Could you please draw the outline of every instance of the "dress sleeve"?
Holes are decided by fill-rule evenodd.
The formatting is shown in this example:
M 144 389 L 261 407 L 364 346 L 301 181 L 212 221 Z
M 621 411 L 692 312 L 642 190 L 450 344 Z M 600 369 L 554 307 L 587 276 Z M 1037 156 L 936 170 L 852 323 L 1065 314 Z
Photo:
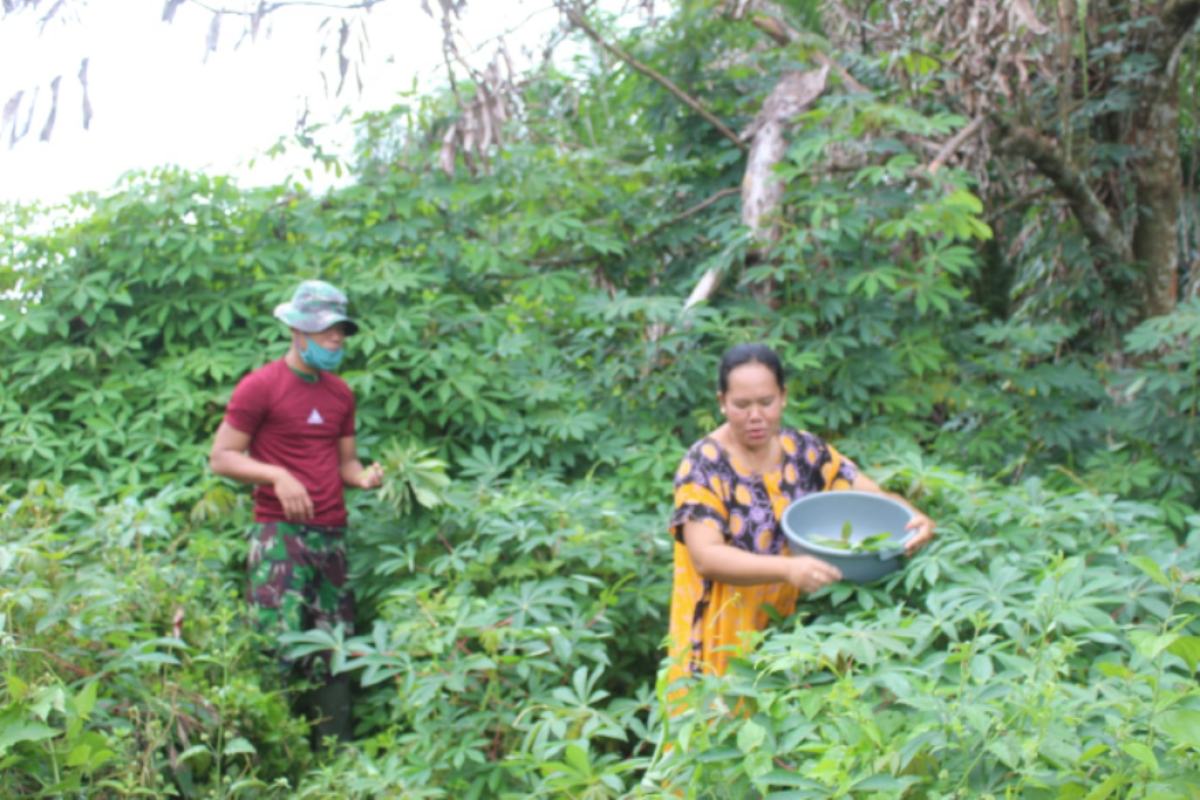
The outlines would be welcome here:
M 670 529 L 676 541 L 683 543 L 683 527 L 686 522 L 707 522 L 729 539 L 729 512 L 726 497 L 728 482 L 722 475 L 722 460 L 719 452 L 712 443 L 702 441 L 691 448 L 681 463 L 674 480 L 674 511 L 670 523 Z
M 226 410 L 224 421 L 237 430 L 252 437 L 257 433 L 265 418 L 268 406 L 265 383 L 257 372 L 242 377 L 235 389 Z
M 825 444 L 828 451 L 829 460 L 821 472 L 825 480 L 825 490 L 839 490 L 850 489 L 855 478 L 858 474 L 858 469 L 855 463 L 843 455 L 831 445 Z

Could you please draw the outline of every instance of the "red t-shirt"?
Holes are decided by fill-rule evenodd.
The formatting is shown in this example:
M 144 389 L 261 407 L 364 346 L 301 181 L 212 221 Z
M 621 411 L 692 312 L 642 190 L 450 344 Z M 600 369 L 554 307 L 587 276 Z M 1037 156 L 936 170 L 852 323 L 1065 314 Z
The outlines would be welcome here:
M 314 525 L 344 527 L 347 521 L 337 441 L 355 434 L 355 403 L 352 391 L 342 379 L 329 372 L 321 372 L 316 383 L 310 383 L 297 376 L 282 359 L 247 374 L 238 384 L 227 407 L 225 422 L 251 437 L 249 455 L 256 460 L 285 468 L 307 489 L 314 508 L 314 517 L 306 521 Z M 256 523 L 286 521 L 282 507 L 271 485 L 259 485 L 254 490 Z

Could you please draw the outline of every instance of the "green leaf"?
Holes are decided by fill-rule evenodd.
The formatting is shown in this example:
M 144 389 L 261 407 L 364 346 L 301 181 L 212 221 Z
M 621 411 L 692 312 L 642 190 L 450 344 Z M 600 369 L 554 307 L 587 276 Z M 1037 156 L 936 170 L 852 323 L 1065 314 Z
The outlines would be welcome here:
M 184 761 L 196 756 L 204 754 L 210 754 L 210 751 L 207 745 L 202 744 L 198 744 L 190 747 L 183 751 L 179 756 L 179 760 Z
M 1180 634 L 1156 634 L 1143 630 L 1132 630 L 1129 635 L 1130 640 L 1134 645 L 1139 654 L 1151 661 L 1155 660 L 1162 652 L 1170 647 L 1180 638 Z
M 762 726 L 752 720 L 748 720 L 743 725 L 738 732 L 737 740 L 738 748 L 744 753 L 748 753 L 753 751 L 762 746 L 766 738 L 766 729 Z
M 1180 744 L 1185 744 L 1195 749 L 1200 749 L 1200 711 L 1188 709 L 1173 709 L 1163 713 L 1156 718 L 1154 723 L 1156 728 Z
M 1125 781 L 1122 773 L 1113 773 L 1086 795 L 1085 800 L 1105 800 L 1124 785 Z
M 1165 587 L 1170 588 L 1171 584 L 1169 580 L 1155 561 L 1148 557 L 1144 556 L 1132 556 L 1127 560 L 1158 584 Z
M 1183 659 L 1191 672 L 1195 673 L 1200 660 L 1200 637 L 1194 636 L 1181 636 L 1167 647 L 1167 651 Z
M 987 654 L 981 653 L 977 653 L 972 657 L 969 668 L 970 673 L 973 679 L 981 684 L 987 683 L 994 675 L 994 667 L 991 659 Z
M 566 762 L 573 769 L 581 775 L 591 775 L 592 771 L 586 750 L 577 744 L 572 743 L 567 745 L 565 752 L 565 758 Z
M 1009 770 L 1015 770 L 1019 768 L 1023 760 L 1019 743 L 1013 736 L 1005 736 L 991 742 L 987 745 L 987 751 L 996 756 Z
M 228 741 L 222 753 L 227 756 L 241 754 L 256 754 L 256 750 L 250 741 L 242 737 L 238 737 Z
M 95 705 L 97 697 L 97 692 L 99 681 L 92 680 L 86 683 L 82 690 L 71 700 L 72 704 L 77 714 L 86 719 L 90 714 Z
M 1153 775 L 1157 775 L 1159 771 L 1159 763 L 1152 749 L 1144 743 L 1133 741 L 1122 742 L 1121 748 L 1124 752 L 1132 757 L 1148 768 Z
M 0 730 L 0 755 L 13 745 L 22 742 L 34 742 L 52 738 L 59 734 L 58 730 L 43 723 L 26 720 L 20 720 L 4 725 Z
M 853 784 L 851 790 L 859 792 L 892 792 L 904 790 L 905 784 L 891 775 L 880 773 L 863 779 Z

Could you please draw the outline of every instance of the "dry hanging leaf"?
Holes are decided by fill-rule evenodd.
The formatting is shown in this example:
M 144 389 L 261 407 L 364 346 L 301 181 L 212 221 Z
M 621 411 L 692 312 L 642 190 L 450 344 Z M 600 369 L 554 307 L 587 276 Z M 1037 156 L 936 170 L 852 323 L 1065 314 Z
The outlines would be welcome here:
M 251 17 L 250 22 L 250 32 L 252 41 L 256 40 L 261 23 L 267 12 L 266 1 L 262 0 Z
M 51 103 L 51 108 L 45 124 L 39 137 L 41 141 L 49 141 L 51 137 L 56 118 L 59 86 L 61 81 L 61 76 L 56 76 L 51 83 L 51 90 L 52 94 Z
M 217 50 L 219 40 L 222 12 L 215 12 L 206 39 L 204 61 L 207 61 L 208 55 Z
M 83 126 L 85 130 L 89 129 L 93 111 L 90 101 L 88 81 L 88 70 L 89 60 L 86 56 L 82 61 L 78 77 L 82 86 L 83 94 Z
M 167 0 L 167 1 L 164 7 L 162 18 L 163 21 L 169 23 L 173 22 L 176 10 L 186 0 Z

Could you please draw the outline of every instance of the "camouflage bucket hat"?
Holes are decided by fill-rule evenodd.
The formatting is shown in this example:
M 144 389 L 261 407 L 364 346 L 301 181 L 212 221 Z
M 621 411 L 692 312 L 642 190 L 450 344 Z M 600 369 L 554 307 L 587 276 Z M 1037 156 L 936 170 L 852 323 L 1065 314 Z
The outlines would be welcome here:
M 339 322 L 345 323 L 346 336 L 358 332 L 358 325 L 346 315 L 348 298 L 343 293 L 330 284 L 323 281 L 310 280 L 302 282 L 293 295 L 292 300 L 275 307 L 274 316 L 293 328 L 306 333 L 316 333 L 324 330 Z

